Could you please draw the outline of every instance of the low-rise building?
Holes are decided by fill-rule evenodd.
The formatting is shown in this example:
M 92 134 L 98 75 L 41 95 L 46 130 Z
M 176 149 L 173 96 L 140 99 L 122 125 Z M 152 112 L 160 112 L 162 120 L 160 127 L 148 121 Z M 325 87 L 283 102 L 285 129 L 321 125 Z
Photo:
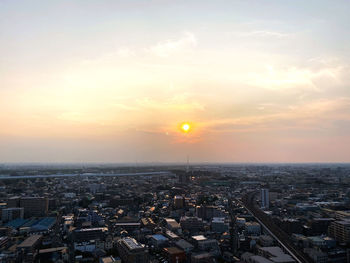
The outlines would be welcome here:
M 169 263 L 180 263 L 185 262 L 186 258 L 186 255 L 184 251 L 176 247 L 168 247 L 163 249 L 164 256 L 166 257 Z
M 128 263 L 148 263 L 148 251 L 143 244 L 139 243 L 135 239 L 130 237 L 120 239 L 117 243 L 117 248 L 120 256 L 123 262 Z
M 260 235 L 261 231 L 261 227 L 259 223 L 255 222 L 246 222 L 245 225 L 245 229 L 248 235 Z

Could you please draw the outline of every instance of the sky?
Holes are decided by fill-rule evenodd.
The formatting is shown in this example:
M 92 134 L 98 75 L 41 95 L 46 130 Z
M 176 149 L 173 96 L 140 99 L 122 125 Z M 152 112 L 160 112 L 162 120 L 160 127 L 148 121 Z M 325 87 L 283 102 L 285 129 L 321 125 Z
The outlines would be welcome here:
M 191 162 L 350 162 L 350 6 L 348 1 L 321 0 L 299 1 L 175 0 L 97 0 L 23 1 L 1 0 L 0 5 L 0 162 L 186 162 L 188 155 Z M 191 125 L 189 133 L 182 133 L 180 127 L 185 121 Z

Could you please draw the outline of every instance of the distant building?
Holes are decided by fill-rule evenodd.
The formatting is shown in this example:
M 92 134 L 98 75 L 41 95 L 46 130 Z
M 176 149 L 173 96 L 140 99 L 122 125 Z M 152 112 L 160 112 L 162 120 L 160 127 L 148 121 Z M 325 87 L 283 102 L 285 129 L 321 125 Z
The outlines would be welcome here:
M 93 240 L 102 239 L 105 237 L 105 233 L 107 230 L 107 228 L 103 227 L 97 227 L 99 228 L 94 228 L 78 229 L 74 230 L 73 234 L 73 238 L 75 242 L 80 242 Z
M 169 263 L 182 263 L 186 261 L 186 255 L 184 251 L 176 247 L 166 247 L 168 248 L 164 248 L 163 251 L 164 256 L 166 257 Z
M 224 210 L 217 206 L 206 205 L 196 206 L 196 216 L 203 219 L 204 220 L 210 220 L 215 217 L 225 217 L 226 215 Z
M 173 232 L 169 230 L 166 230 L 165 233 L 164 233 L 167 238 L 172 241 L 176 241 L 180 240 L 180 237 Z
M 112 257 L 113 256 L 109 256 L 107 257 L 103 257 L 99 259 L 99 263 L 121 263 L 121 259 Z
M 54 247 L 56 248 L 51 248 L 43 249 L 39 250 L 39 262 L 68 262 L 69 258 L 68 248 L 66 247 Z
M 273 238 L 271 236 L 267 235 L 263 235 L 259 236 L 259 237 L 258 241 L 261 246 L 264 247 L 272 246 L 274 242 Z
M 181 227 L 179 223 L 174 219 L 170 218 L 165 218 L 164 221 L 165 219 L 166 226 L 169 230 L 174 231 L 179 231 L 177 230 L 181 229 Z
M 277 263 L 294 263 L 295 261 L 291 256 L 283 252 L 283 251 L 280 247 L 274 246 L 272 247 L 260 247 L 258 250 L 259 255 L 263 256 L 263 257 L 267 258 L 271 261 Z
M 311 226 L 312 234 L 315 235 L 320 235 L 324 233 L 327 233 L 328 228 L 331 223 L 332 222 L 336 220 L 333 218 L 314 218 L 309 222 L 310 228 Z
M 117 246 L 118 251 L 121 258 L 123 262 L 128 263 L 148 263 L 148 252 L 144 245 L 143 245 L 135 240 L 135 239 L 130 237 L 126 237 L 118 241 Z
M 202 235 L 198 235 L 196 236 L 192 236 L 192 241 L 199 250 L 210 252 L 212 255 L 219 256 L 220 254 L 220 249 L 217 240 L 213 239 L 209 239 Z
M 211 223 L 211 230 L 214 232 L 219 233 L 223 233 L 227 231 L 228 231 L 229 227 L 229 223 L 225 221 L 225 218 L 221 217 L 214 217 Z
M 168 238 L 165 237 L 165 236 L 158 234 L 154 235 L 152 235 L 150 241 L 151 244 L 156 248 L 158 248 L 166 246 L 168 243 Z
M 174 206 L 176 209 L 180 209 L 184 207 L 184 198 L 181 196 L 178 195 L 174 197 Z
M 24 208 L 16 207 L 12 207 L 14 208 L 8 208 L 2 209 L 2 220 L 3 222 L 7 222 L 18 218 L 23 219 L 24 217 Z
M 203 219 L 201 219 L 197 217 L 191 217 L 183 216 L 182 218 L 181 216 L 180 222 L 181 228 L 186 230 L 193 231 L 199 231 L 203 229 L 204 228 L 204 224 L 202 220 Z
M 24 241 L 17 246 L 17 258 L 19 261 L 17 262 L 33 262 L 36 255 L 37 254 L 36 249 L 39 245 L 40 244 L 42 239 L 42 235 L 32 235 L 24 240 Z
M 259 223 L 255 222 L 246 222 L 245 225 L 245 229 L 248 235 L 260 235 L 261 231 L 261 227 Z
M 90 240 L 92 241 L 75 242 L 73 243 L 74 247 L 74 251 L 75 250 L 83 252 L 91 252 L 91 253 L 96 250 L 96 245 L 95 240 Z
M 208 239 L 203 235 L 196 235 L 191 237 L 191 242 L 195 244 L 197 247 L 198 245 L 198 243 L 204 241 Z
M 32 217 L 43 217 L 47 215 L 48 211 L 48 199 L 44 197 L 21 197 L 19 203 L 20 207 L 24 208 L 24 216 L 25 218 Z
M 261 207 L 267 209 L 269 208 L 269 190 L 267 189 L 261 189 Z
M 1 236 L 0 239 L 0 248 L 2 249 L 7 246 L 10 240 L 8 236 Z
M 115 208 L 116 207 L 121 206 L 130 205 L 134 204 L 134 199 L 132 198 L 126 198 L 114 197 L 114 198 L 110 200 L 109 204 L 110 206 Z
M 10 208 L 19 207 L 20 203 L 20 198 L 19 196 L 15 196 L 10 198 L 7 200 L 7 207 Z
M 236 224 L 240 227 L 241 227 L 245 226 L 246 220 L 245 218 L 236 217 Z
M 44 233 L 52 229 L 56 222 L 56 218 L 52 217 L 44 217 L 46 218 L 39 219 L 36 223 L 31 226 L 31 232 L 37 232 Z
M 152 218 L 148 217 L 146 218 L 142 218 L 141 221 L 142 226 L 146 228 L 153 229 L 157 226 L 156 225 Z
M 343 220 L 341 221 L 335 221 L 331 223 L 328 229 L 329 236 L 330 236 L 336 239 L 336 241 L 337 241 L 341 243 L 346 243 L 350 242 L 350 220 Z
M 181 171 L 178 178 L 180 183 L 189 183 L 190 181 L 191 174 L 189 172 L 185 172 Z
M 270 260 L 258 255 L 254 255 L 250 257 L 249 260 L 250 261 L 246 261 L 244 262 L 255 263 L 272 263 L 274 262 Z
M 328 258 L 327 253 L 325 253 L 319 250 L 312 248 L 305 248 L 304 251 L 313 261 L 313 262 L 318 263 L 326 263 L 328 262 Z
M 98 184 L 96 183 L 92 183 L 94 184 L 89 184 L 89 187 L 88 185 L 90 192 L 94 194 L 98 192 L 106 189 L 106 185 L 104 184 L 98 183 Z
M 211 254 L 215 256 L 219 256 L 220 254 L 220 248 L 216 239 L 206 239 L 208 240 L 199 241 L 198 244 L 198 249 L 202 250 L 203 251 L 210 251 Z
M 175 243 L 175 245 L 184 251 L 185 251 L 186 254 L 190 253 L 194 248 L 194 246 L 190 243 L 183 239 L 181 239 Z
M 280 228 L 286 232 L 286 233 L 291 234 L 295 233 L 299 234 L 303 233 L 303 226 L 300 220 L 292 218 L 286 218 L 279 222 Z
M 199 252 L 197 253 L 193 253 L 191 256 L 191 263 L 206 263 L 213 262 L 213 257 L 210 253 L 206 252 Z

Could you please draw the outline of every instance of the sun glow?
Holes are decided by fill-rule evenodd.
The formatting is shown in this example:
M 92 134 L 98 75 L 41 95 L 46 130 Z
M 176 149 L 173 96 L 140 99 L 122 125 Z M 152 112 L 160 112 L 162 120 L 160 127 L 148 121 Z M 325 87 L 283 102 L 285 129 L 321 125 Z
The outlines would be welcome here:
M 186 133 L 189 132 L 189 131 L 191 128 L 190 124 L 188 123 L 183 123 L 181 126 L 182 131 Z

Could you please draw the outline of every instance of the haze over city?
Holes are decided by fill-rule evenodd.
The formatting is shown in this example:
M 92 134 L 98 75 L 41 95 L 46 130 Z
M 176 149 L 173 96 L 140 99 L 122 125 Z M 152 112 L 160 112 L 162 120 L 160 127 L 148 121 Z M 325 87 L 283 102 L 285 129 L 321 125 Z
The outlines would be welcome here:
M 10 1 L 2 0 L 0 6 L 0 162 L 186 162 L 187 156 L 194 162 L 350 162 L 350 50 L 349 19 L 350 7 L 347 1 L 172 1 L 165 0 L 145 1 Z M 182 123 L 188 123 L 192 128 L 186 133 L 181 130 Z

